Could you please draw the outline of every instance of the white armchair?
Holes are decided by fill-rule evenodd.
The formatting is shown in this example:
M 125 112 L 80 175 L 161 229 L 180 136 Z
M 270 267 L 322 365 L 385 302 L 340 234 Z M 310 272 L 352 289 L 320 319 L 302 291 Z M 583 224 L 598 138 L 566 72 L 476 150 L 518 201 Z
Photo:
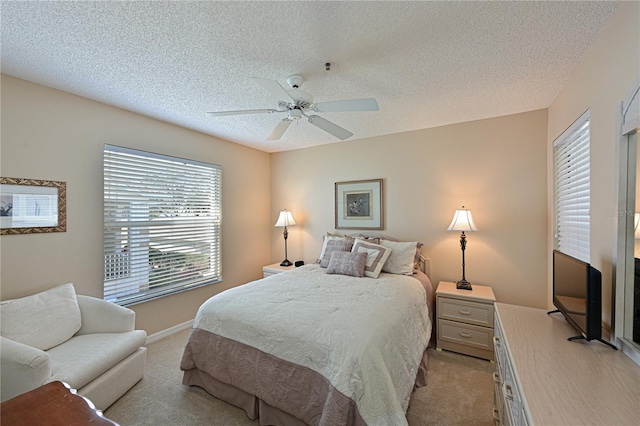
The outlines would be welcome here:
M 100 299 L 76 294 L 72 284 L 66 284 L 32 296 L 0 302 L 1 400 L 6 400 L 50 382 L 59 380 L 64 382 L 92 401 L 98 409 L 104 410 L 140 380 L 143 376 L 146 358 L 146 333 L 142 330 L 135 330 L 135 312 L 131 310 Z

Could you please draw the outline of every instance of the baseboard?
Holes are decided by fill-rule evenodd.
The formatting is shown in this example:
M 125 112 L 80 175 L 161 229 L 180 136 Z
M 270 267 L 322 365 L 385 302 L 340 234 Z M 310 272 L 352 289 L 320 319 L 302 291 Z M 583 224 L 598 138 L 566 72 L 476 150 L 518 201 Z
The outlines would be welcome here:
M 149 344 L 184 330 L 191 328 L 193 324 L 193 319 L 185 322 L 147 336 L 146 344 Z

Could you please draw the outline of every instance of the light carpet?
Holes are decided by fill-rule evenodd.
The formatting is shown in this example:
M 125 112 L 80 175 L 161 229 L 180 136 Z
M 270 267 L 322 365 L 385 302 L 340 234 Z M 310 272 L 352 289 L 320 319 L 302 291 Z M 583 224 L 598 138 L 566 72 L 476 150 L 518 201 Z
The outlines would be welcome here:
M 182 353 L 190 331 L 185 330 L 148 345 L 147 365 L 144 378 L 104 412 L 104 416 L 124 426 L 146 425 L 163 426 L 197 426 L 202 425 L 225 426 L 246 425 L 255 426 L 259 423 L 248 418 L 243 410 L 217 399 L 198 387 L 189 387 L 182 385 L 182 373 L 179 368 Z M 427 384 L 413 393 L 407 415 L 409 426 L 434 425 L 493 425 L 493 389 L 492 374 L 495 365 L 484 360 L 444 351 L 439 352 L 429 348 Z

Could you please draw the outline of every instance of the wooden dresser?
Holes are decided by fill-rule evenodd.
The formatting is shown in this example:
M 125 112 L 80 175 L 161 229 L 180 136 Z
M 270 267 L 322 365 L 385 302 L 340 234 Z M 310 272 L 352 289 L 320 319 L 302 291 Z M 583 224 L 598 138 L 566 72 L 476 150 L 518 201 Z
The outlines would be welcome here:
M 495 334 L 494 344 L 496 365 L 495 382 L 495 417 L 499 424 L 510 425 L 631 425 L 640 424 L 640 367 L 621 352 L 597 341 L 568 341 L 567 338 L 577 334 L 559 313 L 548 315 L 546 310 L 499 303 L 495 303 Z
M 0 410 L 2 424 L 9 426 L 31 426 L 35 425 L 44 426 L 119 426 L 114 422 L 105 418 L 100 410 L 96 409 L 92 402 L 76 393 L 76 391 L 63 382 L 55 381 L 1 403 Z

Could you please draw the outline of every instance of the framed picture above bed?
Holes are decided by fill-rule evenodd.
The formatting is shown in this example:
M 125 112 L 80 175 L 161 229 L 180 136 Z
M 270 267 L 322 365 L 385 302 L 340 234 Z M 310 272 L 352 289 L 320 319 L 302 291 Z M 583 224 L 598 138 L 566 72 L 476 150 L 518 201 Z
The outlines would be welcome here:
M 374 179 L 372 180 L 367 180 L 340 182 L 335 182 L 335 229 L 358 229 L 383 230 L 383 186 L 382 179 Z

